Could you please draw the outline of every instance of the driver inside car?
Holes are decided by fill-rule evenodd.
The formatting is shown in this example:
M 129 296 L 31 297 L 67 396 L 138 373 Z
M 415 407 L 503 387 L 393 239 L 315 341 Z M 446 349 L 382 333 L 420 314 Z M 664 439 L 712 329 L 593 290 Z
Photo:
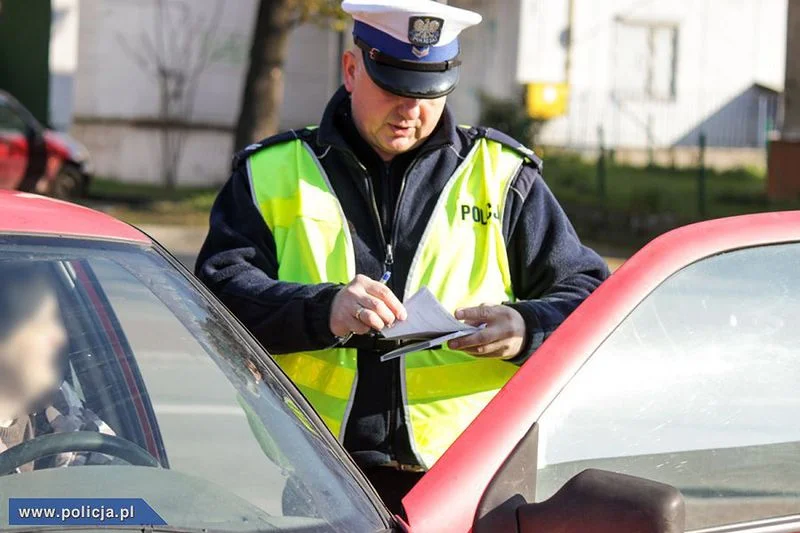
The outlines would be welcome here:
M 73 431 L 94 431 L 114 435 L 113 430 L 86 407 L 64 377 L 63 357 L 67 342 L 67 332 L 63 324 L 56 291 L 50 279 L 51 273 L 47 265 L 21 261 L 0 263 L 0 453 L 40 435 Z M 29 471 L 33 469 L 109 462 L 108 457 L 97 453 L 62 453 L 21 466 L 16 471 Z

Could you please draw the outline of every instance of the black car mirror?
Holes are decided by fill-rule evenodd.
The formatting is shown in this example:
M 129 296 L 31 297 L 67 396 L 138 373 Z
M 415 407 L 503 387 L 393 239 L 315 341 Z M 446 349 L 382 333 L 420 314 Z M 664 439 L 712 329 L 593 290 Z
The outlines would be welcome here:
M 685 513 L 683 497 L 677 489 L 669 485 L 637 477 L 589 468 L 571 479 L 552 497 L 540 503 L 524 504 L 517 509 L 518 529 L 520 533 L 532 533 L 545 531 L 549 533 L 683 533 L 685 526 Z

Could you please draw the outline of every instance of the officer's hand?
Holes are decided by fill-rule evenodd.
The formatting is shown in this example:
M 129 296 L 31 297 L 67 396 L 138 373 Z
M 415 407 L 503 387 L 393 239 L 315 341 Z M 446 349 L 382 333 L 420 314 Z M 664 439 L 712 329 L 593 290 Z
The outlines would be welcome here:
M 388 287 L 366 276 L 359 274 L 334 297 L 331 307 L 330 330 L 336 336 L 342 337 L 352 332 L 356 334 L 364 334 L 373 329 L 377 331 L 382 330 L 385 326 L 393 324 L 397 319 L 404 321 L 407 317 L 407 313 L 403 305 Z
M 517 356 L 525 345 L 526 337 L 526 327 L 523 317 L 513 308 L 503 305 L 490 305 L 482 304 L 481 306 L 456 310 L 455 317 L 471 325 L 476 326 L 486 323 L 486 327 L 475 333 L 449 342 L 448 347 L 455 350 L 460 350 L 475 356 L 509 359 Z

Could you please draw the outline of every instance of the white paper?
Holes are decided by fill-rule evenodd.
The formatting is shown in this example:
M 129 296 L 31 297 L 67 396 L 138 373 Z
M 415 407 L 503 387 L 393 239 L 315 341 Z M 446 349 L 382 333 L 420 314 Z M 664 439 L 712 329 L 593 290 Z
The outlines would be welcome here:
M 405 321 L 397 321 L 391 326 L 383 329 L 381 333 L 387 339 L 397 340 L 420 339 L 420 340 L 433 338 L 456 332 L 469 331 L 477 331 L 478 328 L 465 324 L 457 319 L 443 307 L 433 294 L 424 286 L 404 303 L 408 316 Z

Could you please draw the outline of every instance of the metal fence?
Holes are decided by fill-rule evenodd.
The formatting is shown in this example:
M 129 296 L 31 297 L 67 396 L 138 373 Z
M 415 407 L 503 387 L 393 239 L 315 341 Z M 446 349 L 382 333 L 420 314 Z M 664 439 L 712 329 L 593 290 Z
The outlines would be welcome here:
M 780 93 L 756 83 L 738 92 L 723 94 L 693 93 L 676 95 L 674 99 L 648 100 L 625 97 L 612 93 L 601 94 L 593 91 L 576 91 L 571 95 L 568 115 L 549 121 L 542 126 L 535 140 L 536 145 L 557 146 L 584 153 L 596 154 L 603 146 L 624 162 L 639 164 L 653 163 L 680 166 L 694 166 L 697 162 L 699 146 L 703 137 L 709 166 L 724 168 L 739 166 L 764 166 L 766 149 L 771 133 L 778 127 Z

